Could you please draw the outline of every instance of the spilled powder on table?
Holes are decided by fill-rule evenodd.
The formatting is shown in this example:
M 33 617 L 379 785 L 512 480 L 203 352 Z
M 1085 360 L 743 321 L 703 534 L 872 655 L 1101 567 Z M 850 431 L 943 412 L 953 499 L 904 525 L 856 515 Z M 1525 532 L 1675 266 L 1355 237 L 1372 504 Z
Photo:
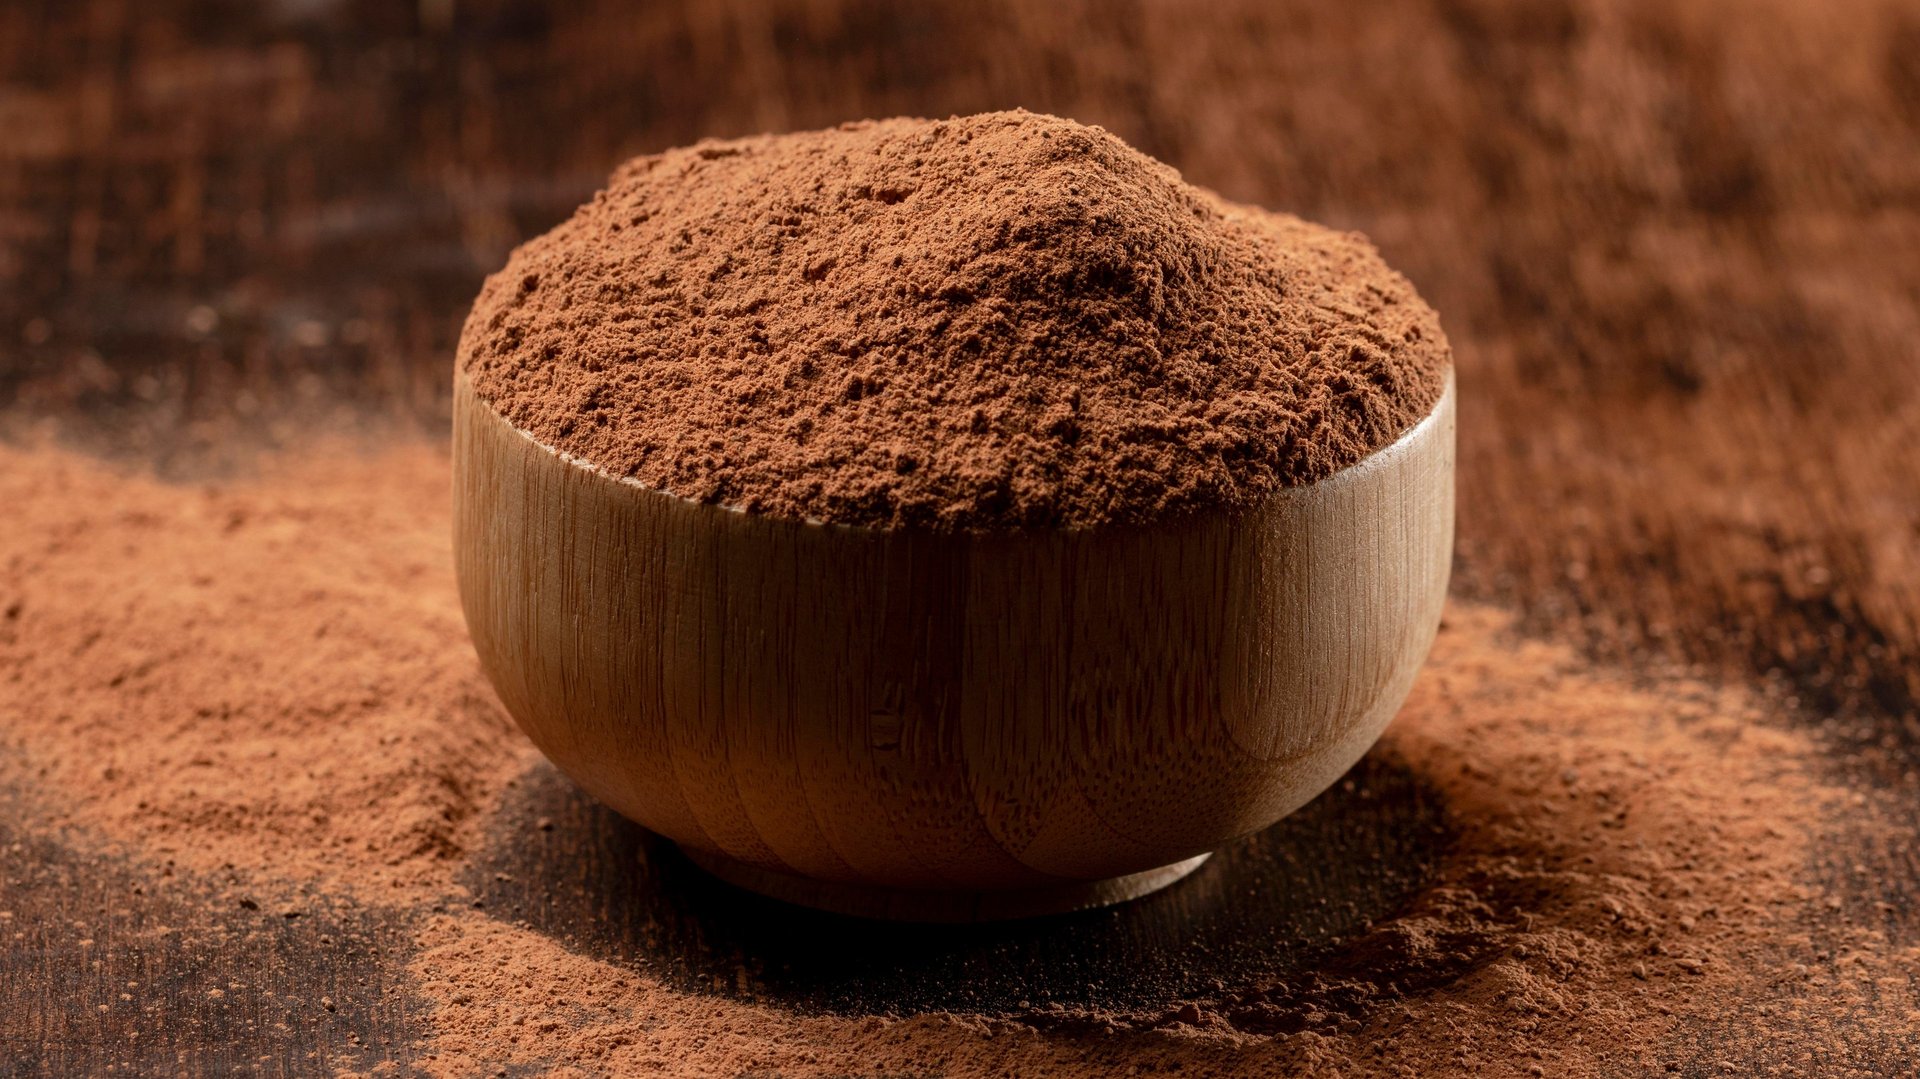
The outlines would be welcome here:
M 1338 951 L 1317 976 L 1293 985 L 1245 989 L 1147 1014 L 1057 1011 L 1014 1017 L 950 1016 L 855 1020 L 800 1016 L 747 1003 L 687 997 L 635 973 L 566 952 L 540 934 L 469 911 L 428 922 L 413 969 L 439 1007 L 436 1068 L 464 1075 L 480 1061 L 577 1065 L 585 1074 L 647 1072 L 721 1076 L 775 1070 L 790 1073 L 1102 1074 L 1126 1066 L 1210 1076 L 1309 1066 L 1363 1074 L 1607 1074 L 1663 1067 L 1662 1043 L 1685 1021 L 1711 1020 L 1739 1005 L 1775 1048 L 1828 1045 L 1834 1033 L 1805 1023 L 1828 1008 L 1766 1002 L 1771 986 L 1799 983 L 1813 1000 L 1861 992 L 1861 979 L 1833 978 L 1780 958 L 1810 946 L 1808 915 L 1827 913 L 1826 896 L 1802 880 L 1812 844 L 1851 799 L 1818 777 L 1815 752 L 1806 735 L 1775 726 L 1747 694 L 1680 680 L 1645 686 L 1585 666 L 1564 648 L 1514 638 L 1504 613 L 1456 604 L 1417 690 L 1381 746 L 1441 791 L 1460 836 L 1435 879 L 1401 912 Z M 1860 969 L 1895 978 L 1874 1014 L 1898 1020 L 1920 1002 L 1902 975 L 1917 959 L 1861 934 Z
M 1920 1013 L 1912 978 L 1920 959 L 1846 914 L 1809 869 L 1825 837 L 1844 829 L 1886 829 L 1872 798 L 1834 785 L 1815 741 L 1749 694 L 1678 678 L 1634 679 L 1586 665 L 1567 649 L 1514 636 L 1505 613 L 1456 603 L 1412 698 L 1380 747 L 1442 795 L 1456 835 L 1433 880 L 1405 906 L 1288 984 L 1238 985 L 1155 1012 L 1062 1010 L 1021 1015 L 823 1016 L 681 991 L 641 970 L 598 961 L 485 912 L 440 903 L 479 844 L 497 795 L 536 759 L 493 700 L 465 638 L 449 569 L 447 464 L 442 453 L 420 448 L 269 463 L 263 476 L 196 488 L 173 487 L 55 453 L 0 449 L 0 496 L 29 527 L 0 530 L 0 695 L 6 710 L 4 763 L 81 833 L 143 861 L 246 874 L 261 893 L 324 886 L 414 918 L 416 949 L 406 962 L 432 1033 L 418 1048 L 430 1073 L 467 1076 L 500 1068 L 684 1075 L 897 1073 L 1094 1075 L 1136 1068 L 1215 1076 L 1302 1066 L 1351 1074 L 1613 1075 L 1715 1060 L 1700 1031 L 1712 1031 L 1732 1059 L 1804 1060 L 1807 1073 L 1835 1073 L 1833 1017 L 1894 1037 Z
M 4 733 L 76 822 L 189 870 L 213 874 L 230 867 L 275 878 L 310 880 L 368 897 L 418 898 L 450 889 L 453 868 L 479 835 L 477 815 L 530 755 L 478 668 L 450 582 L 450 497 L 444 455 L 421 446 L 376 459 L 289 463 L 249 482 L 182 488 L 129 477 L 57 453 L 0 450 L 0 498 L 27 526 L 0 530 L 0 692 L 10 702 Z

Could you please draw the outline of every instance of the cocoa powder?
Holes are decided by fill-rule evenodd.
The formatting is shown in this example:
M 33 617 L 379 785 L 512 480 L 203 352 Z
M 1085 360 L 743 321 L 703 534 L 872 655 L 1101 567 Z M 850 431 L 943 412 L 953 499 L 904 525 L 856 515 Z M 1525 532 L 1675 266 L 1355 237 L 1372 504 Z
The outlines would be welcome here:
M 263 464 L 261 477 L 184 489 L 61 454 L 0 448 L 0 496 L 29 527 L 0 532 L 0 694 L 6 721 L 0 773 L 61 813 L 76 837 L 190 873 L 236 875 L 267 910 L 315 887 L 411 922 L 415 948 L 394 960 L 432 1007 L 414 1060 L 429 1074 L 474 1075 L 498 1069 L 687 1075 L 896 1073 L 1100 1075 L 1135 1068 L 1214 1076 L 1305 1069 L 1361 1074 L 1619 1075 L 1678 1068 L 1699 1074 L 1758 1054 L 1826 1061 L 1844 1039 L 1900 1047 L 1920 1006 L 1910 976 L 1920 958 L 1815 868 L 1841 832 L 1903 842 L 1881 795 L 1841 784 L 1817 735 L 1791 723 L 1767 696 L 1649 667 L 1627 674 L 1594 667 L 1563 646 L 1523 639 L 1501 611 L 1456 602 L 1409 703 L 1378 748 L 1439 795 L 1457 832 L 1432 877 L 1405 905 L 1296 978 L 1222 981 L 1217 990 L 1151 1009 L 1057 1008 L 895 1017 L 883 999 L 866 1015 L 808 1015 L 747 995 L 691 991 L 657 977 L 648 958 L 598 957 L 467 900 L 462 874 L 498 823 L 499 795 L 539 763 L 490 697 L 462 629 L 451 573 L 445 451 L 411 446 L 359 457 L 322 450 Z M 237 1007 L 256 989 L 227 987 Z
M 1362 237 L 1219 199 L 1099 128 L 1017 110 L 938 121 L 897 119 L 800 134 L 711 142 L 630 161 L 569 221 L 521 247 L 485 285 L 460 340 L 460 368 L 507 419 L 544 442 L 674 495 L 775 515 L 875 526 L 979 530 L 1146 522 L 1191 510 L 1243 508 L 1282 487 L 1314 482 L 1386 445 L 1429 411 L 1443 388 L 1450 352 L 1435 315 Z
M 73 822 L 197 873 L 235 869 L 271 882 L 310 881 L 347 895 L 409 901 L 446 893 L 493 794 L 533 757 L 481 674 L 445 573 L 451 557 L 445 455 L 421 446 L 369 462 L 316 467 L 266 462 L 266 477 L 238 484 L 177 488 L 91 466 L 63 454 L 0 450 L 0 501 L 23 515 L 28 527 L 0 530 L 0 715 Z
M 1407 904 L 1296 978 L 1220 985 L 1216 992 L 1151 1010 L 1042 1007 L 1023 1013 L 890 1015 L 883 1000 L 865 1017 L 806 1015 L 758 1002 L 676 991 L 645 971 L 572 954 L 543 934 L 480 912 L 449 913 L 423 925 L 413 970 L 439 1009 L 429 1071 L 471 1075 L 482 1063 L 576 1067 L 588 1074 L 909 1074 L 1090 1076 L 1170 1072 L 1202 1076 L 1290 1074 L 1580 1076 L 1725 1072 L 1761 1038 L 1776 1057 L 1823 1059 L 1838 1039 L 1831 1015 L 1889 1035 L 1920 1003 L 1908 976 L 1920 956 L 1841 915 L 1841 898 L 1808 876 L 1809 856 L 1847 813 L 1882 822 L 1881 812 L 1824 775 L 1819 745 L 1746 690 L 1712 686 L 1670 670 L 1652 680 L 1591 667 L 1563 646 L 1515 637 L 1510 616 L 1480 605 L 1455 604 L 1409 704 L 1377 748 L 1438 789 L 1459 829 L 1434 878 Z

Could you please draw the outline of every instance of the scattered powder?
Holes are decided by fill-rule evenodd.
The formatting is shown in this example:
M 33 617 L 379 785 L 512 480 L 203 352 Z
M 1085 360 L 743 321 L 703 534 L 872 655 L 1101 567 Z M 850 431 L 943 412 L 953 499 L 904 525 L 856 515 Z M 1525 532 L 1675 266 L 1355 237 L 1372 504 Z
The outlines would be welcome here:
M 1195 509 L 1244 507 L 1279 488 L 1318 480 L 1388 443 L 1429 412 L 1443 387 L 1450 352 L 1435 315 L 1362 237 L 1222 200 L 1099 128 L 1019 111 L 958 118 L 857 123 L 826 131 L 702 144 L 628 162 L 574 218 L 522 247 L 485 285 L 460 340 L 460 364 L 484 399 L 542 441 L 659 489 L 768 514 L 857 524 L 982 530 L 1145 521 Z
M 1343 1074 L 1608 1075 L 1679 1070 L 1721 1072 L 1719 1060 L 1818 1054 L 1833 1074 L 1844 1070 L 1831 1049 L 1843 1034 L 1820 1017 L 1852 1012 L 1857 1029 L 1886 1035 L 1920 1012 L 1920 992 L 1909 979 L 1920 957 L 1837 915 L 1841 901 L 1805 881 L 1811 849 L 1856 800 L 1820 777 L 1819 753 L 1807 735 L 1778 725 L 1746 694 L 1676 679 L 1649 686 L 1585 667 L 1566 648 L 1514 638 L 1507 615 L 1456 604 L 1420 685 L 1381 747 L 1441 791 L 1460 834 L 1436 878 L 1403 912 L 1341 948 L 1319 971 L 1291 984 L 1243 986 L 1150 1013 L 1055 1010 L 1020 1016 L 804 1017 L 753 1003 L 682 995 L 639 973 L 567 953 L 541 934 L 470 911 L 431 920 L 412 968 L 440 1009 L 431 1071 L 468 1075 L 482 1062 L 579 1067 L 582 1074 L 1105 1074 L 1130 1067 L 1196 1076 L 1336 1069 Z M 1741 1014 L 1720 1047 L 1690 1046 L 1681 1034 Z M 1827 966 L 1828 950 L 1850 952 L 1844 965 Z
M 476 814 L 531 754 L 481 674 L 448 581 L 450 496 L 444 455 L 422 447 L 372 462 L 288 465 L 253 483 L 189 490 L 123 476 L 60 454 L 0 451 L 0 498 L 27 526 L 0 529 L 0 697 L 8 702 L 1 736 L 22 741 L 39 780 L 66 794 L 75 819 L 190 869 L 213 873 L 228 865 L 274 877 L 314 879 L 366 894 L 439 892 L 476 836 Z
M 1457 835 L 1432 881 L 1403 909 L 1289 983 L 1224 984 L 1218 993 L 1150 1012 L 1050 1011 L 1019 1015 L 832 1016 L 683 991 L 637 967 L 600 962 L 482 910 L 432 911 L 485 831 L 494 796 L 534 761 L 487 692 L 461 628 L 449 565 L 446 459 L 412 448 L 369 457 L 310 455 L 255 478 L 190 490 L 119 474 L 60 454 L 0 449 L 0 496 L 29 527 L 0 531 L 0 696 L 6 703 L 7 768 L 25 765 L 38 796 L 137 857 L 253 876 L 261 898 L 317 882 L 414 920 L 418 948 L 403 963 L 430 1009 L 427 1071 L 466 1076 L 509 1066 L 585 1074 L 1104 1074 L 1133 1067 L 1197 1076 L 1308 1068 L 1354 1074 L 1606 1075 L 1676 1069 L 1711 1075 L 1724 1061 L 1805 1061 L 1808 1073 L 1845 1074 L 1844 1044 L 1887 1055 L 1851 1060 L 1863 1074 L 1898 1060 L 1920 1006 L 1912 976 L 1920 957 L 1883 937 L 1869 908 L 1816 882 L 1815 858 L 1840 833 L 1889 835 L 1886 812 L 1864 793 L 1834 787 L 1818 743 L 1747 694 L 1676 678 L 1633 680 L 1587 666 L 1565 648 L 1516 638 L 1505 614 L 1456 603 L 1411 701 L 1379 747 L 1442 796 Z

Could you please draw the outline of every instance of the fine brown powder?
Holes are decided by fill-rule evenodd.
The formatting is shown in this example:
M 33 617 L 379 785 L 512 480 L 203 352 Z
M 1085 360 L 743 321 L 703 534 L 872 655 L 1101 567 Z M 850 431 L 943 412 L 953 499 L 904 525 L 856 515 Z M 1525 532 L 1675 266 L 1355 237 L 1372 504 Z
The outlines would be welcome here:
M 409 900 L 444 894 L 493 794 L 534 755 L 498 704 L 480 671 L 445 574 L 451 557 L 445 460 L 426 447 L 386 454 L 385 463 L 268 469 L 268 479 L 185 490 L 122 477 L 60 454 L 0 451 L 0 502 L 23 514 L 29 527 L 0 530 L 0 694 L 5 736 L 19 738 L 39 782 L 59 792 L 74 820 L 191 871 L 215 876 L 230 868 L 271 881 L 308 881 L 347 895 Z
M 1824 778 L 1817 745 L 1805 733 L 1782 728 L 1755 695 L 1670 674 L 1649 682 L 1590 667 L 1563 646 L 1515 638 L 1509 617 L 1491 608 L 1456 603 L 1418 687 L 1378 749 L 1438 788 L 1459 831 L 1435 878 L 1406 905 L 1297 978 L 1221 986 L 1218 993 L 1148 1011 L 1046 1008 L 1022 1015 L 808 1016 L 753 1002 L 687 996 L 636 970 L 571 954 L 544 935 L 479 912 L 448 913 L 425 924 L 413 969 L 440 1009 L 430 1071 L 470 1075 L 483 1062 L 579 1069 L 581 1074 L 781 1075 L 1360 1075 L 1593 1076 L 1730 1073 L 1761 1044 L 1778 1058 L 1832 1061 L 1836 1014 L 1882 1034 L 1920 1014 L 1910 972 L 1920 953 L 1894 945 L 1807 872 L 1812 852 L 1844 815 L 1875 816 L 1864 800 Z M 1810 1073 L 1870 1074 L 1837 1066 Z
M 1456 602 L 1413 695 L 1379 749 L 1440 794 L 1457 834 L 1430 881 L 1407 903 L 1297 979 L 1223 983 L 1218 991 L 1152 1010 L 1050 1009 L 1027 1014 L 805 1015 L 771 1003 L 679 989 L 639 962 L 600 959 L 465 900 L 461 873 L 498 826 L 498 796 L 539 763 L 490 698 L 462 630 L 451 577 L 445 452 L 420 447 L 264 463 L 262 477 L 185 490 L 55 453 L 0 449 L 0 495 L 31 527 L 0 532 L 0 694 L 9 704 L 0 764 L 85 834 L 145 862 L 245 880 L 263 905 L 315 886 L 410 921 L 414 952 L 393 958 L 432 1007 L 413 1059 L 429 1074 L 482 1075 L 501 1067 L 570 1074 L 1109 1074 L 1134 1068 L 1191 1075 L 1263 1074 L 1300 1068 L 1349 1074 L 1706 1074 L 1759 1053 L 1826 1062 L 1842 1033 L 1895 1047 L 1920 1010 L 1910 973 L 1920 959 L 1812 867 L 1838 831 L 1896 835 L 1884 806 L 1835 782 L 1816 736 L 1788 724 L 1764 696 L 1652 671 L 1629 677 L 1593 667 L 1564 647 L 1518 638 L 1501 612 Z
M 1429 412 L 1443 388 L 1450 352 L 1435 315 L 1362 237 L 1219 199 L 1099 128 L 1017 110 L 938 121 L 897 119 L 800 134 L 711 142 L 630 161 L 566 223 L 521 247 L 485 285 L 460 339 L 460 365 L 480 394 L 521 430 L 595 465 L 680 496 L 775 515 L 874 526 L 978 530 L 1141 523 L 1196 509 L 1242 509 L 1279 488 L 1316 481 L 1384 446 Z

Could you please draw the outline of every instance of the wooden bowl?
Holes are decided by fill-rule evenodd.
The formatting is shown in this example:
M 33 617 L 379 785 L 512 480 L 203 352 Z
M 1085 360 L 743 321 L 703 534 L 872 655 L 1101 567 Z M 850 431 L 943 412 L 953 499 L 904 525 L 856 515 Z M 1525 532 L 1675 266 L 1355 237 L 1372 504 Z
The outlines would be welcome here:
M 1320 793 L 1364 754 L 1398 710 L 1435 636 L 1449 573 L 1453 526 L 1454 390 L 1451 381 L 1431 414 L 1390 446 L 1316 484 L 1283 491 L 1250 513 L 1191 516 L 1162 526 L 998 535 L 930 534 L 773 519 L 678 498 L 577 461 L 508 424 L 459 377 L 455 389 L 455 556 L 464 609 L 480 659 L 512 716 L 546 755 L 599 800 L 678 843 L 697 864 L 747 889 L 849 914 L 962 921 L 1060 911 L 1136 897 L 1184 876 L 1220 845 L 1265 827 Z

